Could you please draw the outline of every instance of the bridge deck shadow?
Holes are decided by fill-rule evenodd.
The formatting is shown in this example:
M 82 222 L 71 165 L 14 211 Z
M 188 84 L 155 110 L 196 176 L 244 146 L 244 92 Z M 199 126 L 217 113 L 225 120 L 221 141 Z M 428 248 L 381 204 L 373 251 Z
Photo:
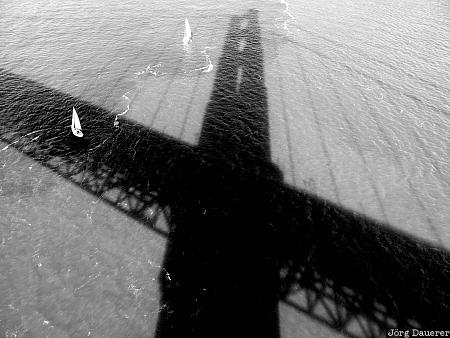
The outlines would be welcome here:
M 191 336 L 200 337 L 227 337 L 231 335 L 269 337 L 279 337 L 278 301 L 282 301 L 293 308 L 350 337 L 380 337 L 389 327 L 446 328 L 450 317 L 450 254 L 378 222 L 286 185 L 280 172 L 270 161 L 267 99 L 264 85 L 263 54 L 256 10 L 232 18 L 198 146 L 191 146 L 123 119 L 118 129 L 113 127 L 114 116 L 101 108 L 6 71 L 0 70 L 0 138 L 27 155 L 159 233 L 169 238 L 160 283 L 162 292 L 160 317 L 155 333 L 157 337 Z M 69 134 L 72 105 L 79 111 L 85 137 L 82 142 Z M 156 221 L 159 212 L 164 213 L 168 221 L 168 230 L 159 228 Z

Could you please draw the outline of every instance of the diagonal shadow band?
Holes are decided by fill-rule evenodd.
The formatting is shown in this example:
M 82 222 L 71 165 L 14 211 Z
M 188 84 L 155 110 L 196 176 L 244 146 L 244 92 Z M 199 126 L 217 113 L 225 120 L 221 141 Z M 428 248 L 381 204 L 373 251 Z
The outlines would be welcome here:
M 102 198 L 107 203 L 148 226 L 161 235 L 167 236 L 166 231 L 156 227 L 155 221 L 164 204 L 164 198 L 159 195 L 159 189 L 164 186 L 166 181 L 171 179 L 170 169 L 174 166 L 174 160 L 193 154 L 193 150 L 190 146 L 150 130 L 130 121 L 124 120 L 120 129 L 113 128 L 114 116 L 102 109 L 86 102 L 43 86 L 26 78 L 0 70 L 0 103 L 1 139 L 66 178 L 74 182 L 87 191 Z M 70 132 L 71 119 L 70 110 L 75 106 L 79 113 L 85 136 L 82 140 L 75 137 Z
M 212 336 L 243 335 L 279 337 L 278 300 L 350 337 L 382 337 L 389 327 L 446 328 L 450 317 L 450 256 L 446 251 L 432 247 L 382 224 L 285 185 L 278 170 L 269 162 L 267 104 L 262 69 L 263 58 L 256 12 L 252 11 L 242 16 L 232 18 L 210 102 L 207 109 L 199 146 L 193 147 L 125 120 L 119 130 L 113 127 L 114 116 L 100 108 L 3 70 L 0 71 L 0 136 L 2 140 L 134 218 L 169 238 L 161 281 L 161 310 L 156 335 L 160 337 L 175 336 Z M 70 135 L 70 113 L 73 105 L 79 109 L 86 141 L 81 143 Z M 155 224 L 156 210 L 163 210 L 168 217 L 169 231 L 165 232 Z

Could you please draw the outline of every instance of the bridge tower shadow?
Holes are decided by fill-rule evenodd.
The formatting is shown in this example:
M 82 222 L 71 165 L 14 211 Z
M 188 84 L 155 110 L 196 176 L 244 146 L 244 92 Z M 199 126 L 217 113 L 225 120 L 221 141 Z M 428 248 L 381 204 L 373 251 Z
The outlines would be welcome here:
M 279 333 L 278 316 L 278 296 L 279 282 L 271 217 L 266 211 L 270 209 L 271 198 L 267 193 L 267 184 L 281 183 L 281 174 L 270 162 L 268 111 L 264 75 L 263 53 L 257 11 L 251 10 L 244 15 L 232 17 L 220 60 L 212 94 L 206 111 L 195 160 L 180 161 L 179 168 L 182 179 L 167 189 L 171 196 L 169 205 L 171 230 L 160 281 L 162 293 L 161 310 L 156 337 L 231 337 L 235 335 L 251 337 L 277 337 Z

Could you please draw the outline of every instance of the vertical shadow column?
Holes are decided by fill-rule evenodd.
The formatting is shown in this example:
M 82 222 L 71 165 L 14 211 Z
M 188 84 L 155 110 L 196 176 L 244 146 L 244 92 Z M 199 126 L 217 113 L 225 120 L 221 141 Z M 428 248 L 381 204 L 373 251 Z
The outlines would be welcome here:
M 279 172 L 269 161 L 269 132 L 266 90 L 264 86 L 263 57 L 257 12 L 253 10 L 242 16 L 232 17 L 218 69 L 213 91 L 207 108 L 196 156 L 178 162 L 178 169 L 173 172 L 176 184 L 167 188 L 170 213 L 170 236 L 160 280 L 161 286 L 161 310 L 157 328 L 157 337 L 275 337 L 279 337 L 278 313 L 279 279 L 274 240 L 276 217 L 266 210 L 274 210 L 270 185 L 280 184 L 281 178 Z
M 198 147 L 211 156 L 228 161 L 232 161 L 236 165 L 249 169 L 257 162 L 269 160 L 270 156 L 268 110 L 266 89 L 264 85 L 264 63 L 260 29 L 256 10 L 251 10 L 245 15 L 232 17 L 228 33 L 226 37 L 221 58 L 217 70 L 214 86 L 204 119 Z

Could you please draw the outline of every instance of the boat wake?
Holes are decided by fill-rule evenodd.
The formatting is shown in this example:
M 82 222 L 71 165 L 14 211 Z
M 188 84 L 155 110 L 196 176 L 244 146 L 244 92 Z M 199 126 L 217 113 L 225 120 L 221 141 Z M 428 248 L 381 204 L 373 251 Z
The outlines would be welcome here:
M 290 33 L 290 31 L 288 25 L 289 21 L 295 19 L 293 15 L 290 13 L 289 9 L 289 5 L 287 1 L 285 0 L 280 0 L 280 4 L 282 4 L 286 7 L 285 8 L 283 11 L 283 16 L 276 19 L 277 23 L 276 24 L 277 28 L 280 28 L 284 30 L 288 33 Z
M 192 34 L 187 17 L 185 23 L 185 29 L 183 41 L 183 50 L 179 45 L 168 46 L 167 50 L 161 52 L 158 62 L 149 64 L 145 68 L 140 71 L 133 73 L 133 89 L 127 91 L 122 97 L 114 110 L 119 113 L 115 113 L 114 127 L 118 128 L 120 117 L 128 113 L 134 101 L 141 91 L 150 85 L 149 81 L 157 81 L 158 78 L 167 76 L 174 77 L 186 77 L 199 76 L 204 73 L 210 73 L 214 68 L 210 51 L 216 48 L 207 46 L 200 50 L 192 40 Z M 156 86 L 159 84 L 151 84 L 151 86 Z
M 188 76 L 197 75 L 203 73 L 210 73 L 214 68 L 209 51 L 214 48 L 210 47 L 205 47 L 205 49 L 199 51 L 191 49 L 191 45 L 189 45 L 189 51 L 171 58 L 165 62 L 159 62 L 155 64 L 150 64 L 141 71 L 134 73 L 134 77 L 139 81 L 146 81 L 149 77 L 158 78 L 164 76 Z
M 129 97 L 130 91 L 129 91 L 122 95 L 123 100 L 124 99 L 125 99 L 127 106 L 124 111 L 118 114 L 116 114 L 115 119 L 113 123 L 114 127 L 119 127 L 119 122 L 118 120 L 119 116 L 122 116 L 126 114 L 130 109 L 130 105 L 132 101 Z M 133 95 L 133 97 L 134 99 L 135 95 Z
M 205 60 L 207 64 L 204 66 L 197 68 L 192 69 L 194 70 L 187 70 L 186 69 L 185 74 L 189 74 L 195 72 L 209 73 L 210 72 L 214 69 L 211 59 L 207 51 L 209 48 L 210 47 L 206 47 L 205 50 L 199 52 L 205 57 Z
M 207 49 L 201 52 L 204 53 L 205 58 L 208 63 L 208 66 L 206 67 L 201 68 L 202 72 L 203 72 L 207 73 L 212 71 L 214 67 L 211 61 L 210 57 L 207 53 Z

